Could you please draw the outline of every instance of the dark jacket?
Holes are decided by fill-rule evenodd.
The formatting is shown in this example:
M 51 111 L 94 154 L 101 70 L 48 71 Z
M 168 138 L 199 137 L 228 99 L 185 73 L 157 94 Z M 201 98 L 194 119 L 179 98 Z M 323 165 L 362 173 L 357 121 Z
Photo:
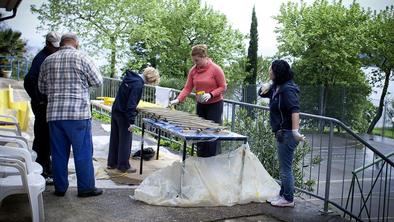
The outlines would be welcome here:
M 287 81 L 286 83 L 282 84 L 277 92 L 275 93 L 276 86 L 272 85 L 268 92 L 262 95 L 262 97 L 270 98 L 269 106 L 270 110 L 270 124 L 274 133 L 280 129 L 292 130 L 292 122 L 291 117 L 292 113 L 299 113 L 300 111 L 298 93 L 299 95 L 299 89 L 297 85 L 292 81 Z M 260 90 L 259 93 L 260 96 Z
M 144 82 L 141 76 L 136 73 L 132 71 L 127 70 L 125 75 L 118 90 L 114 103 L 112 107 L 112 112 L 120 112 L 127 116 L 129 124 L 134 124 L 136 117 L 138 113 L 136 108 L 141 98 L 144 86 Z
M 24 87 L 31 99 L 32 104 L 33 103 L 40 104 L 46 104 L 47 102 L 47 97 L 38 90 L 38 79 L 41 65 L 47 57 L 51 54 L 47 48 L 46 47 L 40 51 L 34 58 L 32 62 L 31 66 L 27 74 L 24 79 Z

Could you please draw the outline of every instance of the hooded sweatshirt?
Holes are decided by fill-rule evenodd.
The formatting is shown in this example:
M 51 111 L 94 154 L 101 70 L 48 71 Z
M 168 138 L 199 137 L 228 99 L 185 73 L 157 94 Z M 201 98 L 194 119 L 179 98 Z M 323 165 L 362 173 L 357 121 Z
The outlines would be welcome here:
M 51 54 L 49 50 L 46 47 L 40 51 L 34 58 L 32 62 L 31 66 L 24 80 L 24 87 L 26 91 L 30 97 L 32 103 L 42 104 L 46 104 L 47 102 L 47 96 L 41 93 L 40 92 L 38 88 L 38 81 L 40 70 L 41 65 L 47 57 Z
M 143 90 L 144 85 L 144 81 L 142 77 L 136 73 L 132 71 L 127 70 L 125 75 L 118 90 L 114 103 L 112 107 L 112 112 L 120 112 L 127 116 L 129 124 L 134 124 L 135 118 L 138 114 L 137 110 L 137 106 L 141 98 Z
M 297 85 L 291 80 L 279 86 L 279 89 L 276 93 L 275 90 L 277 87 L 276 85 L 272 85 L 268 92 L 262 95 L 261 97 L 270 98 L 269 106 L 270 110 L 270 124 L 273 132 L 277 132 L 279 129 L 292 130 L 292 122 L 291 117 L 292 113 L 300 113 L 299 101 L 299 97 L 298 95 L 300 91 Z

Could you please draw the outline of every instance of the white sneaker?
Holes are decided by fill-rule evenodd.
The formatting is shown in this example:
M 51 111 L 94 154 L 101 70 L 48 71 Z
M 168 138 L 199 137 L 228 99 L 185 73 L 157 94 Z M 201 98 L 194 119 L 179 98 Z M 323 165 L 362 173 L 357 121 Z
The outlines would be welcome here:
M 290 202 L 285 199 L 285 198 L 282 197 L 276 201 L 271 202 L 272 207 L 273 206 L 282 207 L 294 207 L 295 205 L 294 201 Z
M 282 197 L 280 195 L 276 195 L 276 196 L 268 198 L 266 201 L 266 202 L 271 203 L 276 201 L 280 199 Z

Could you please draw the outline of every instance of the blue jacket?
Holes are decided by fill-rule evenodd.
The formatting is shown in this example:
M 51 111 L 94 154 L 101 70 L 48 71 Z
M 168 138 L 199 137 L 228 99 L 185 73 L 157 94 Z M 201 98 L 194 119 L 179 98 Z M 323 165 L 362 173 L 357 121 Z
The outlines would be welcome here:
M 268 92 L 262 95 L 261 97 L 270 98 L 269 106 L 270 110 L 270 124 L 274 133 L 280 129 L 292 130 L 292 122 L 291 117 L 292 113 L 299 113 L 300 111 L 298 94 L 300 93 L 298 86 L 291 80 L 279 86 L 281 87 L 279 89 L 275 94 L 276 85 L 272 85 Z M 259 93 L 260 96 L 260 90 Z
M 31 99 L 31 103 L 46 104 L 47 102 L 47 97 L 38 90 L 38 79 L 41 65 L 47 57 L 51 54 L 47 48 L 44 48 L 35 56 L 33 60 L 30 68 L 27 74 L 24 79 L 24 87 Z
M 118 90 L 115 100 L 112 107 L 112 113 L 116 112 L 120 112 L 125 114 L 130 124 L 134 124 L 135 118 L 138 114 L 137 110 L 137 106 L 141 98 L 144 86 L 144 82 L 141 76 L 136 73 L 132 71 L 127 70 L 125 75 Z

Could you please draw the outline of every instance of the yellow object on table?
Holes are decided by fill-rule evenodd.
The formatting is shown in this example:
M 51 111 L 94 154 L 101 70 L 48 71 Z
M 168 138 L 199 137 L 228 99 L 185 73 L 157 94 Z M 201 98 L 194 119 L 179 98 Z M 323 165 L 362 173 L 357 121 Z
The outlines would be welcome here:
M 91 104 L 96 107 L 101 108 L 108 111 L 109 112 L 111 112 L 111 108 L 115 98 L 109 97 L 98 97 L 96 98 L 101 100 L 91 100 Z M 137 106 L 137 110 L 139 108 L 147 108 L 154 107 L 163 108 L 163 106 L 158 104 L 148 102 L 141 100 L 140 101 Z
M 111 97 L 97 97 L 97 99 L 102 100 L 104 101 L 104 105 L 112 105 L 115 100 L 115 98 Z
M 137 106 L 137 108 L 148 108 L 152 107 L 163 108 L 163 106 L 153 103 L 148 102 L 141 100 L 140 101 Z

